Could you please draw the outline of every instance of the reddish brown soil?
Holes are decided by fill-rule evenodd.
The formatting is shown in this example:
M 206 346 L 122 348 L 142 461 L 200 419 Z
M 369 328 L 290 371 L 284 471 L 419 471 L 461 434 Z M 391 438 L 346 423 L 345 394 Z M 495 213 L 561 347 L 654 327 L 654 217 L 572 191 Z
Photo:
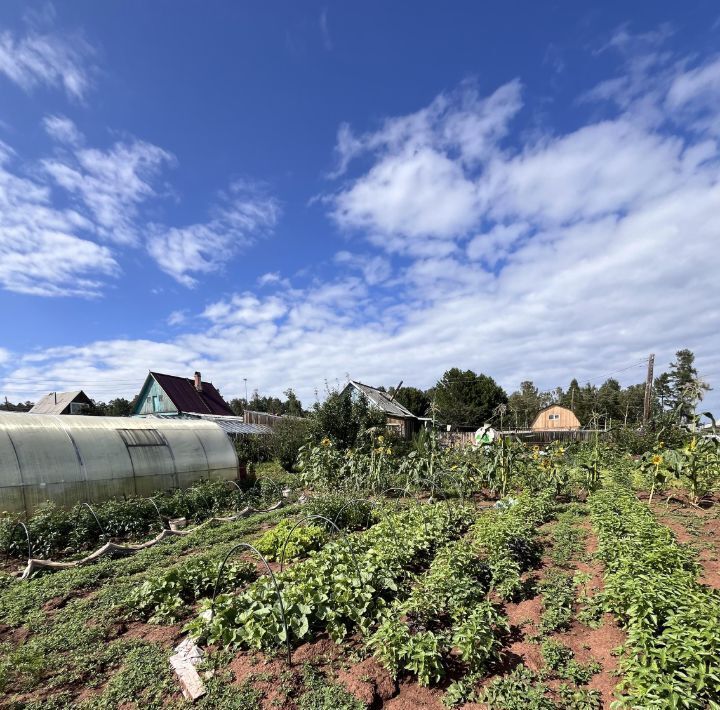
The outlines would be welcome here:
M 339 672 L 337 679 L 348 691 L 368 706 L 375 706 L 391 699 L 398 693 L 398 686 L 387 670 L 382 667 L 374 658 L 368 658 L 359 663 Z
M 293 687 L 298 672 L 296 668 L 290 670 L 284 661 L 275 659 L 270 660 L 258 653 L 239 653 L 227 667 L 234 675 L 234 683 L 239 684 L 250 679 L 254 688 L 262 693 L 261 705 L 263 709 L 278 708 L 286 707 L 287 696 L 284 690 Z M 293 686 L 286 682 L 286 688 L 282 687 L 281 676 L 289 670 L 292 676 Z
M 438 710 L 442 710 L 446 707 L 441 702 L 443 694 L 441 690 L 422 687 L 414 681 L 409 682 L 401 682 L 399 685 L 399 691 L 398 695 L 382 706 L 388 710 L 414 710 L 419 709 Z
M 170 625 L 171 626 L 148 624 L 141 622 L 130 622 L 132 623 L 118 625 L 114 630 L 117 634 L 122 636 L 127 639 L 136 640 L 142 640 L 161 644 L 170 647 L 178 644 L 183 639 L 182 624 Z
M 610 653 L 624 643 L 626 638 L 625 634 L 617 625 L 612 616 L 607 614 L 603 616 L 601 627 L 592 629 L 578 623 L 574 623 L 568 632 L 553 635 L 554 638 L 569 647 L 573 652 L 576 660 L 583 664 L 593 661 L 599 662 L 603 669 L 593 677 L 588 687 L 599 690 L 602 694 L 603 700 L 603 707 L 609 707 L 614 699 L 614 689 L 618 682 L 618 678 L 614 674 L 618 666 L 618 659 Z
M 24 627 L 14 627 L 4 624 L 0 624 L 0 642 L 6 642 L 16 646 L 23 644 L 29 635 L 29 631 Z
M 688 504 L 667 506 L 663 502 L 653 504 L 652 509 L 659 522 L 669 528 L 674 534 L 678 542 L 689 546 L 696 551 L 698 560 L 703 570 L 699 581 L 716 589 L 720 589 L 720 523 L 717 506 L 712 506 L 708 508 L 697 508 Z M 688 528 L 688 523 L 692 523 L 692 528 Z

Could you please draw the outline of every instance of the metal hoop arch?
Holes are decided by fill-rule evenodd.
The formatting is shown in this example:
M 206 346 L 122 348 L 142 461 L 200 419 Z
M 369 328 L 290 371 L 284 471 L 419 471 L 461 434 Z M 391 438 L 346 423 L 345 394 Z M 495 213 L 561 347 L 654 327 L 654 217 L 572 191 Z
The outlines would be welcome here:
M 165 520 L 162 515 L 157 504 L 154 499 L 154 497 L 149 497 L 144 500 L 149 501 L 155 509 L 158 515 L 158 517 L 161 523 L 161 530 L 167 529 L 165 527 Z
M 30 535 L 27 527 L 24 522 L 18 521 L 13 527 L 10 534 L 9 538 L 9 542 L 6 551 L 6 556 L 9 560 L 10 556 L 10 549 L 13 543 L 13 538 L 15 531 L 19 528 L 23 528 L 27 542 L 27 555 L 28 563 L 32 556 L 32 547 Z
M 107 535 L 97 515 L 91 505 L 88 502 L 84 501 L 79 505 L 82 507 L 87 507 L 90 512 L 95 520 L 97 525 L 100 530 L 102 538 Z
M 235 510 L 239 509 L 240 502 L 241 502 L 245 492 L 243 490 L 235 480 L 230 479 L 225 481 L 226 484 L 232 484 L 237 489 L 238 493 L 236 500 L 235 506 Z
M 211 606 L 211 619 L 214 618 L 214 610 L 216 598 L 221 577 L 228 559 L 233 553 L 242 548 L 250 550 L 261 560 L 270 576 L 279 603 L 282 620 L 286 638 L 287 658 L 288 665 L 292 665 L 291 656 L 291 645 L 287 620 L 284 604 L 277 580 L 266 559 L 257 549 L 248 543 L 239 543 L 232 548 L 226 555 L 220 565 L 213 591 Z
M 359 566 L 353 550 L 352 546 L 346 533 L 342 530 L 331 520 L 321 515 L 305 516 L 296 522 L 290 530 L 285 540 L 281 551 L 280 564 L 280 572 L 282 573 L 284 569 L 286 550 L 289 540 L 296 529 L 301 525 L 311 520 L 318 519 L 322 520 L 330 524 L 338 533 L 342 534 L 345 541 L 348 542 L 348 549 L 352 558 L 358 577 L 359 582 L 362 584 L 362 579 Z
M 262 496 L 262 488 L 261 486 L 263 480 L 275 487 L 275 491 L 278 496 L 278 501 L 282 498 L 280 486 L 276 482 L 269 478 L 263 479 L 258 478 L 248 490 L 248 494 L 255 488 L 259 486 L 260 495 Z M 264 513 L 265 512 L 272 512 L 269 508 L 267 509 L 256 509 L 256 512 Z
M 345 502 L 341 507 L 333 520 L 336 526 L 341 514 L 344 510 L 350 506 L 355 503 L 361 502 L 365 502 L 370 503 L 371 509 L 368 513 L 367 522 L 369 523 L 371 519 L 372 511 L 372 507 L 378 505 L 378 502 L 373 500 L 369 498 L 352 498 Z M 368 524 L 367 527 L 371 527 Z

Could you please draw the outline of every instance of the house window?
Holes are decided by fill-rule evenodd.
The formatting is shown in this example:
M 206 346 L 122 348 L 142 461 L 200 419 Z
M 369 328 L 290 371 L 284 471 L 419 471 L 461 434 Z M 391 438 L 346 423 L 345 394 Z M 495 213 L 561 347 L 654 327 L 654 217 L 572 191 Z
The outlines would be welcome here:
M 70 402 L 70 414 L 82 414 L 88 407 L 87 403 Z
M 559 414 L 550 414 L 548 417 L 549 420 L 559 420 L 560 416 Z

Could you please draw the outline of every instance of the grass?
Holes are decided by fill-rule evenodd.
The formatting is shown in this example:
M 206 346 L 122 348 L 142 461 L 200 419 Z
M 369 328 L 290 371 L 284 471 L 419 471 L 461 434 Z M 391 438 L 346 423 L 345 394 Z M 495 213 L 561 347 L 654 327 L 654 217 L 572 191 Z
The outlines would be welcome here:
M 56 707 L 67 707 L 68 697 L 61 690 L 106 684 L 94 707 L 116 707 L 124 698 L 139 700 L 141 707 L 158 707 L 169 686 L 168 649 L 159 644 L 117 637 L 117 623 L 128 614 L 127 601 L 131 593 L 145 580 L 165 571 L 180 560 L 193 556 L 198 559 L 218 560 L 237 542 L 257 534 L 262 523 L 274 522 L 297 511 L 294 506 L 213 527 L 206 527 L 187 537 L 172 539 L 127 558 L 102 560 L 94 565 L 40 575 L 26 582 L 14 582 L 0 590 L 0 623 L 27 629 L 30 633 L 26 641 L 12 648 L 8 645 L 0 658 L 0 692 L 5 693 L 12 706 L 12 692 L 30 692 L 42 688 L 46 702 L 59 703 Z M 47 607 L 48 600 L 57 600 L 53 610 Z

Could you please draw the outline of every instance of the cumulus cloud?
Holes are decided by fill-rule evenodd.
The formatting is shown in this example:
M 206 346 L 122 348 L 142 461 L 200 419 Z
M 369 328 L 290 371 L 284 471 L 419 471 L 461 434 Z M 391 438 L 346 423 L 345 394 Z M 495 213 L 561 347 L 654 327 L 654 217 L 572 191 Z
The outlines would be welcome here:
M 112 341 L 87 345 L 81 357 L 87 372 L 111 371 L 123 356 L 130 358 L 118 366 L 145 375 L 149 356 L 171 371 L 207 371 L 229 397 L 243 392 L 243 376 L 262 392 L 279 394 L 292 385 L 307 402 L 324 381 L 344 380 L 345 374 L 380 385 L 404 381 L 427 388 L 451 365 L 492 373 L 508 390 L 529 377 L 547 389 L 576 377 L 582 381 L 636 363 L 653 351 L 659 368 L 666 367 L 680 346 L 696 351 L 700 372 L 718 391 L 720 314 L 716 280 L 720 272 L 719 153 L 710 129 L 680 128 L 674 111 L 695 101 L 696 86 L 711 87 L 713 58 L 688 62 L 658 57 L 664 53 L 659 39 L 653 44 L 656 62 L 667 68 L 641 91 L 638 84 L 623 102 L 603 99 L 602 116 L 572 129 L 531 136 L 507 132 L 508 120 L 521 120 L 520 83 L 513 82 L 499 95 L 466 97 L 467 85 L 438 97 L 426 108 L 384 121 L 375 132 L 360 135 L 342 127 L 338 147 L 342 183 L 327 201 L 331 219 L 364 243 L 336 255 L 334 263 L 346 272 L 299 288 L 271 275 L 262 279 L 262 294 L 243 292 L 217 300 L 200 310 L 204 328 L 192 328 L 164 343 Z M 37 377 L 60 369 L 77 351 L 42 353 L 21 365 Z M 619 37 L 609 51 L 622 47 L 629 59 L 631 38 Z M 643 380 L 640 367 L 620 375 L 627 382 Z M 462 125 L 461 118 L 478 123 L 483 140 Z M 717 394 L 711 392 L 706 405 L 717 408 Z
M 220 270 L 227 261 L 262 235 L 270 232 L 276 223 L 280 212 L 279 203 L 274 197 L 264 194 L 260 188 L 245 181 L 233 182 L 226 192 L 221 193 L 219 201 L 211 211 L 211 217 L 207 222 L 178 227 L 153 226 L 147 242 L 147 250 L 159 267 L 183 285 L 191 287 L 197 284 L 197 274 L 207 274 Z

